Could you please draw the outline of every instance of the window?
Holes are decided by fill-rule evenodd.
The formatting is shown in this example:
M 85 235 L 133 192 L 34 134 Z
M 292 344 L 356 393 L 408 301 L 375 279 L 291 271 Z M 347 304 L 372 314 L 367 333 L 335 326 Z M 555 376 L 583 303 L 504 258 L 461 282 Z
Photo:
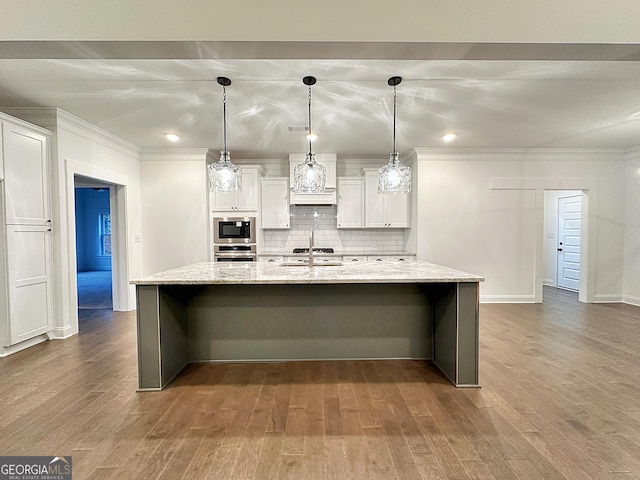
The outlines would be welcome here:
M 99 214 L 99 227 L 100 253 L 101 256 L 111 256 L 111 224 L 110 213 L 104 212 Z

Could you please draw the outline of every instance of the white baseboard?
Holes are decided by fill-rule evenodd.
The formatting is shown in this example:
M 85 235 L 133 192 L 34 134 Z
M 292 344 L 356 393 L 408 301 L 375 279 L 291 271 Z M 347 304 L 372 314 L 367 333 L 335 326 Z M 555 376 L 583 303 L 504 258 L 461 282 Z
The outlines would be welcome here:
M 480 303 L 535 303 L 535 295 L 480 295 Z
M 555 287 L 555 281 L 552 279 L 543 279 L 542 282 L 543 286 L 546 286 Z
M 70 337 L 78 333 L 78 332 L 73 330 L 71 326 L 72 325 L 66 325 L 68 326 L 54 328 L 53 334 L 53 338 L 57 340 L 60 339 L 65 339 Z
M 622 295 L 612 294 L 595 294 L 594 297 L 594 303 L 622 303 L 623 299 Z
M 35 345 L 49 340 L 48 339 L 45 333 L 24 341 L 12 346 L 4 347 L 0 347 L 0 357 L 5 357 L 23 350 Z
M 629 295 L 623 295 L 622 300 L 624 303 L 636 306 L 640 306 L 640 297 L 637 297 Z

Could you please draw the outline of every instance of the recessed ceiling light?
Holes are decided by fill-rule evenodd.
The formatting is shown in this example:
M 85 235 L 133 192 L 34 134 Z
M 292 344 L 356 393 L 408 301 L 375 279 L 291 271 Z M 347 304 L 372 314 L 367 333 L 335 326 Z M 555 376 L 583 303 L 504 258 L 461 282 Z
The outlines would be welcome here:
M 174 133 L 166 133 L 165 136 L 167 139 L 168 140 L 172 142 L 177 142 L 180 140 L 180 136 Z
M 316 140 L 317 138 L 317 134 L 313 133 L 308 133 L 306 137 L 308 140 L 312 142 Z
M 450 142 L 454 140 L 455 139 L 457 135 L 454 133 L 448 133 L 442 136 L 442 140 L 446 142 Z

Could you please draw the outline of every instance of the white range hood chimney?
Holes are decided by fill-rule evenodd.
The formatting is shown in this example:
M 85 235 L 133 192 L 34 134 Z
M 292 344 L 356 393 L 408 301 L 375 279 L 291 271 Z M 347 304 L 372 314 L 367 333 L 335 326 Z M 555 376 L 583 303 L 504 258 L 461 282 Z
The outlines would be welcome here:
M 324 193 L 294 193 L 292 189 L 293 188 L 294 166 L 305 161 L 307 155 L 303 154 L 289 154 L 290 170 L 290 205 L 336 205 L 336 168 L 337 154 L 315 154 L 316 163 L 323 165 L 326 169 L 326 181 Z

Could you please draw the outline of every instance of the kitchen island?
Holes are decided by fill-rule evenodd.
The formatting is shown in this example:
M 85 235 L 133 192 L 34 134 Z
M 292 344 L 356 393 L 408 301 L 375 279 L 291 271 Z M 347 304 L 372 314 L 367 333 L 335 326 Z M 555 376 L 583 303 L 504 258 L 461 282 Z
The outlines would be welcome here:
M 139 390 L 161 390 L 190 362 L 223 361 L 262 361 L 411 358 L 431 360 L 451 382 L 458 386 L 478 386 L 478 290 L 482 277 L 425 262 L 392 263 L 372 262 L 334 266 L 284 266 L 258 262 L 248 263 L 200 263 L 162 272 L 131 282 L 137 285 L 137 318 Z

